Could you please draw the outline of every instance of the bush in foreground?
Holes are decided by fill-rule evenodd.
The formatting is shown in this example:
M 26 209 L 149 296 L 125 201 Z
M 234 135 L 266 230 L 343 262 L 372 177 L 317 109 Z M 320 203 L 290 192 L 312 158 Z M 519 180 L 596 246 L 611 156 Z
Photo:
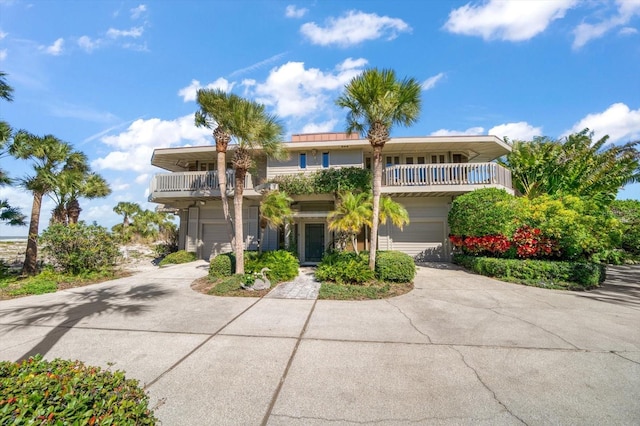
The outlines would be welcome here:
M 401 282 L 412 282 L 416 274 L 416 267 L 413 258 L 405 253 L 396 251 L 377 251 L 375 271 L 376 276 L 380 281 Z
M 159 262 L 159 266 L 164 266 L 170 264 L 179 264 L 191 262 L 196 260 L 197 258 L 196 254 L 192 252 L 188 252 L 184 250 L 181 250 L 176 252 L 168 254 Z
M 374 279 L 374 272 L 369 269 L 368 264 L 368 255 L 364 253 L 357 254 L 354 252 L 341 251 L 343 252 L 334 252 L 325 254 L 315 272 L 315 277 L 320 281 L 330 281 L 339 284 L 364 284 Z
M 259 273 L 264 267 L 269 268 L 269 271 L 266 271 L 266 276 L 274 283 L 289 281 L 293 279 L 298 275 L 299 269 L 299 263 L 297 258 L 291 252 L 284 250 L 276 250 L 261 253 L 255 257 L 248 257 L 245 266 L 245 273 Z
M 224 277 L 228 277 L 234 274 L 235 270 L 235 255 L 231 252 L 218 254 L 210 260 L 209 273 L 209 278 L 216 279 Z
M 120 371 L 111 372 L 102 370 L 98 367 L 85 366 L 81 361 L 60 360 L 46 361 L 39 355 L 19 363 L 4 361 L 0 362 L 0 424 L 6 425 L 13 424 L 74 424 L 91 425 L 116 424 L 154 425 L 157 421 L 152 412 L 148 407 L 148 397 L 135 380 L 125 378 L 124 373 Z
M 579 262 L 567 262 L 536 260 L 522 260 L 467 256 L 469 255 L 456 254 L 453 258 L 454 263 L 458 264 L 478 274 L 534 286 L 563 289 L 582 290 L 594 288 L 605 280 L 605 268 L 602 264 Z

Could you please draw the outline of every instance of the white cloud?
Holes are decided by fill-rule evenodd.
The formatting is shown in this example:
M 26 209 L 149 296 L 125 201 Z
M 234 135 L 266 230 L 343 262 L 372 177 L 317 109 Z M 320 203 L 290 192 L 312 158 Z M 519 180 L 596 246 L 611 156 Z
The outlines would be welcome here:
M 442 72 L 434 76 L 427 78 L 422 84 L 422 90 L 429 90 L 433 88 L 445 75 L 446 74 L 442 73 Z
M 144 4 L 140 4 L 140 5 L 134 8 L 130 9 L 130 15 L 131 19 L 138 19 L 143 13 L 147 11 L 147 6 Z
M 214 81 L 215 82 L 210 83 L 203 87 L 198 80 L 193 79 L 190 85 L 179 90 L 177 94 L 183 98 L 183 102 L 196 101 L 197 97 L 197 91 L 202 88 L 209 89 L 219 89 L 228 92 L 232 90 L 235 84 L 234 82 L 230 82 L 224 78 L 221 77 Z
M 333 130 L 338 122 L 338 119 L 331 119 L 325 122 L 317 123 L 309 123 L 304 125 L 300 133 L 320 133 L 329 132 Z
M 0 40 L 4 39 L 8 34 L 9 33 L 3 32 L 5 31 L 0 30 Z
M 532 1 L 502 0 L 490 0 L 481 4 L 475 4 L 469 3 L 450 12 L 448 21 L 444 24 L 444 29 L 452 33 L 481 37 L 485 40 L 495 39 L 509 41 L 521 41 L 530 39 L 544 31 L 553 20 L 563 18 L 567 10 L 575 6 L 579 2 L 575 0 Z
M 135 182 L 138 184 L 144 184 L 148 183 L 150 174 L 146 173 L 144 173 L 136 177 Z
M 587 128 L 594 132 L 594 140 L 598 140 L 604 136 L 609 135 L 609 141 L 613 143 L 618 142 L 626 142 L 640 138 L 640 108 L 632 111 L 625 103 L 615 103 L 610 106 L 604 112 L 589 114 L 578 122 L 570 129 L 563 136 L 580 131 Z
M 144 27 L 133 27 L 128 30 L 121 30 L 110 28 L 107 32 L 107 36 L 113 39 L 124 37 L 128 37 L 137 38 L 142 35 L 144 31 Z
M 334 92 L 341 89 L 354 77 L 362 72 L 361 67 L 366 64 L 366 60 L 349 58 L 337 65 L 333 72 L 324 72 L 316 68 L 306 69 L 303 62 L 289 62 L 272 70 L 264 83 L 258 83 L 255 87 L 256 100 L 267 105 L 274 106 L 278 115 L 282 117 L 294 116 L 300 117 L 321 111 L 326 107 L 329 101 L 328 96 Z
M 64 40 L 63 38 L 58 38 L 52 45 L 45 47 L 41 47 L 46 53 L 55 56 L 57 56 L 61 54 L 63 50 Z
M 497 136 L 501 138 L 507 137 L 510 140 L 523 140 L 528 141 L 537 136 L 542 136 L 542 127 L 534 127 L 526 122 L 522 121 L 521 122 L 500 124 L 488 130 L 488 134 Z
M 312 43 L 324 46 L 333 45 L 344 47 L 355 45 L 367 40 L 372 40 L 385 37 L 389 40 L 396 38 L 399 32 L 411 32 L 411 27 L 401 19 L 355 11 L 350 11 L 345 15 L 338 18 L 330 18 L 325 27 L 320 27 L 314 22 L 309 22 L 302 25 L 300 29 L 301 33 L 309 39 Z
M 264 60 L 258 62 L 246 67 L 239 69 L 235 70 L 228 75 L 231 77 L 233 77 L 237 75 L 258 69 L 264 66 L 277 61 L 289 52 L 282 52 Z
M 576 27 L 574 31 L 574 36 L 573 49 L 579 49 L 590 41 L 601 37 L 609 31 L 615 28 L 625 25 L 630 22 L 635 15 L 640 15 L 640 0 L 617 0 L 618 9 L 616 14 L 595 24 L 587 23 L 583 22 Z M 621 31 L 621 35 L 625 29 L 624 27 Z M 625 34 L 629 34 L 627 31 Z
M 638 33 L 638 31 L 636 28 L 630 27 L 624 27 L 620 29 L 619 34 L 622 35 L 633 35 Z
M 211 144 L 210 129 L 196 127 L 194 123 L 194 116 L 190 114 L 173 120 L 163 120 L 156 118 L 146 120 L 140 119 L 136 120 L 123 132 L 117 135 L 111 135 L 101 138 L 101 142 L 114 149 L 107 155 L 92 162 L 92 167 L 98 170 L 110 169 L 115 170 L 132 170 L 138 172 L 147 172 L 152 169 L 150 162 L 153 150 L 157 148 L 163 148 L 175 146 L 183 146 L 188 144 L 203 145 Z
M 79 37 L 77 41 L 78 46 L 87 52 L 91 52 L 95 49 L 99 47 L 100 42 L 99 38 L 98 40 L 93 40 L 88 36 L 84 35 L 80 37 Z
M 4 61 L 7 58 L 8 54 L 8 50 L 6 49 L 1 49 L 0 52 L 0 61 Z
M 431 133 L 432 136 L 450 136 L 473 135 L 480 135 L 484 134 L 484 127 L 472 127 L 462 131 L 458 130 L 440 129 L 436 131 Z
M 294 5 L 288 5 L 285 10 L 285 16 L 289 18 L 300 18 L 304 16 L 308 11 L 308 9 L 304 8 L 298 8 Z

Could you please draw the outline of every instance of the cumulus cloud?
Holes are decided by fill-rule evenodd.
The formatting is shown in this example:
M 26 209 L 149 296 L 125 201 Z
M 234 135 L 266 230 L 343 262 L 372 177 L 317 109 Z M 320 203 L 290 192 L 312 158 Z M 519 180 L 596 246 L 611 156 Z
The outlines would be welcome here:
M 583 22 L 576 27 L 574 31 L 574 36 L 573 49 L 579 49 L 590 41 L 601 37 L 606 33 L 615 28 L 623 26 L 629 23 L 633 17 L 640 14 L 640 1 L 636 0 L 617 0 L 617 12 L 612 16 L 595 23 L 589 23 Z M 621 34 L 626 30 L 623 27 Z M 626 34 L 630 34 L 627 30 Z
M 305 68 L 304 62 L 289 62 L 271 71 L 265 82 L 256 84 L 255 89 L 256 100 L 267 105 L 275 107 L 277 114 L 282 117 L 301 117 L 320 110 L 328 104 L 328 94 L 343 88 L 351 79 L 362 72 L 362 66 L 366 65 L 366 60 L 349 58 L 336 66 L 333 71 L 324 72 L 316 68 Z
M 334 45 L 345 47 L 355 45 L 368 40 L 374 40 L 380 38 L 385 37 L 389 40 L 396 38 L 399 32 L 411 32 L 411 27 L 401 19 L 384 16 L 380 16 L 374 13 L 366 13 L 359 11 L 350 11 L 345 15 L 338 18 L 329 18 L 324 27 L 320 26 L 314 22 L 309 22 L 302 25 L 300 29 L 301 33 L 306 37 L 314 44 L 325 46 Z
M 449 136 L 480 135 L 484 134 L 484 127 L 472 127 L 465 130 L 458 130 L 440 129 L 436 131 L 431 133 L 432 136 Z
M 545 30 L 552 21 L 563 18 L 567 10 L 578 4 L 578 0 L 531 1 L 503 0 L 491 0 L 480 4 L 469 3 L 450 12 L 448 20 L 444 25 L 444 29 L 452 33 L 474 36 L 479 36 L 486 40 L 524 41 L 532 38 Z
M 424 90 L 429 90 L 433 88 L 445 75 L 446 74 L 442 73 L 442 72 L 434 76 L 430 77 L 423 82 L 421 86 L 423 91 Z
M 78 38 L 77 43 L 79 47 L 87 52 L 91 52 L 95 49 L 99 47 L 100 41 L 98 40 L 93 40 L 88 36 L 85 35 Z
M 537 136 L 542 136 L 542 127 L 535 127 L 523 121 L 519 122 L 501 124 L 489 129 L 488 134 L 497 136 L 501 138 L 507 137 L 510 140 L 531 140 Z
M 626 142 L 640 138 L 640 108 L 632 111 L 625 103 L 615 103 L 610 106 L 603 112 L 589 114 L 578 122 L 569 130 L 565 132 L 563 136 L 580 131 L 587 128 L 594 132 L 594 139 L 597 140 L 609 134 L 609 141 L 613 143 L 620 142 Z
M 101 137 L 101 141 L 113 150 L 107 155 L 92 162 L 92 167 L 98 170 L 132 170 L 138 172 L 146 172 L 151 170 L 150 159 L 155 148 L 191 145 L 206 145 L 211 143 L 210 129 L 196 127 L 194 123 L 193 114 L 173 120 L 162 120 L 158 118 L 135 120 L 123 133 Z
M 228 92 L 232 90 L 235 84 L 234 82 L 230 82 L 224 78 L 221 77 L 203 87 L 198 80 L 193 79 L 190 85 L 179 90 L 178 95 L 182 97 L 184 102 L 196 101 L 197 97 L 197 91 L 202 88 L 209 89 L 219 89 Z
M 5 31 L 0 30 L 0 40 L 4 39 L 8 34 L 9 33 L 3 32 Z
M 300 133 L 323 133 L 332 131 L 335 127 L 338 122 L 338 119 L 330 119 L 330 120 L 318 123 L 309 123 L 304 125 Z
M 144 4 L 140 4 L 140 5 L 134 8 L 130 9 L 130 15 L 131 19 L 138 19 L 143 13 L 147 11 L 147 6 Z
M 108 37 L 114 39 L 125 37 L 137 38 L 143 35 L 144 29 L 143 27 L 133 27 L 128 30 L 122 30 L 111 28 L 108 29 L 107 34 Z
M 619 34 L 622 35 L 633 35 L 638 33 L 638 31 L 636 28 L 630 27 L 624 27 L 620 29 Z
M 151 176 L 147 173 L 143 173 L 136 177 L 135 181 L 137 184 L 141 184 L 146 183 L 149 181 L 149 176 Z
M 8 53 L 8 50 L 6 49 L 1 49 L 0 52 L 0 61 L 4 61 L 7 57 Z
M 289 18 L 300 18 L 304 16 L 308 11 L 308 9 L 304 8 L 298 8 L 294 5 L 288 5 L 285 10 L 285 16 Z
M 57 56 L 61 54 L 63 50 L 64 40 L 63 38 L 58 38 L 52 45 L 44 47 L 41 47 L 45 52 L 46 53 L 50 55 Z

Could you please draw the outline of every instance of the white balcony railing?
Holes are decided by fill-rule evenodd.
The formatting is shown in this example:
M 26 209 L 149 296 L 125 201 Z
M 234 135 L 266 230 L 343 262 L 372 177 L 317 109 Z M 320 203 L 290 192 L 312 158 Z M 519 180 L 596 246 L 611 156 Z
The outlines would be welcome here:
M 215 190 L 219 190 L 217 171 L 195 171 L 193 172 L 183 172 L 156 174 L 151 181 L 150 188 L 150 193 L 167 192 L 201 192 Z M 235 183 L 235 171 L 227 171 L 227 190 L 233 190 Z M 251 174 L 247 174 L 245 180 L 245 189 L 253 189 Z
M 419 186 L 438 185 L 483 185 L 492 184 L 512 188 L 511 172 L 503 167 L 495 163 L 448 163 L 446 164 L 394 165 L 385 167 L 383 175 L 384 180 L 383 185 L 388 186 L 408 186 L 415 185 Z

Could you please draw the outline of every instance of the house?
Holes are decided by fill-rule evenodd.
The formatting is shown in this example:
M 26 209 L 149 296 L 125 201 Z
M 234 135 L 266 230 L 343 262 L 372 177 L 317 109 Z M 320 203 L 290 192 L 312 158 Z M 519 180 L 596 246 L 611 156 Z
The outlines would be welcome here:
M 447 215 L 454 197 L 479 188 L 490 187 L 502 188 L 513 194 L 510 171 L 491 161 L 510 152 L 510 146 L 496 136 L 428 136 L 392 138 L 385 146 L 383 153 L 384 164 L 382 193 L 401 203 L 408 211 L 411 223 L 402 230 L 392 225 L 379 226 L 378 249 L 403 251 L 419 261 L 436 260 L 450 260 Z M 223 217 L 216 169 L 216 148 L 212 146 L 155 149 L 150 163 L 167 171 L 152 177 L 149 200 L 177 212 L 180 218 L 179 245 L 181 249 L 196 252 L 199 258 L 208 259 L 211 254 L 232 251 L 226 222 Z M 293 134 L 291 141 L 283 143 L 290 158 L 280 161 L 257 155 L 256 168 L 247 175 L 244 196 L 244 242 L 247 250 L 257 250 L 259 235 L 259 204 L 264 190 L 277 175 L 309 173 L 324 169 L 349 167 L 372 168 L 372 149 L 368 140 L 344 133 Z M 317 263 L 334 238 L 327 225 L 327 214 L 334 209 L 335 194 L 294 195 L 294 225 L 286 230 L 265 230 L 263 245 L 265 251 L 283 247 L 286 232 L 290 233 L 293 247 L 298 253 L 301 263 Z M 230 163 L 234 148 L 231 144 L 227 153 L 227 182 L 230 208 L 233 209 L 233 173 Z M 359 244 L 366 250 L 369 235 L 365 233 L 359 237 Z

